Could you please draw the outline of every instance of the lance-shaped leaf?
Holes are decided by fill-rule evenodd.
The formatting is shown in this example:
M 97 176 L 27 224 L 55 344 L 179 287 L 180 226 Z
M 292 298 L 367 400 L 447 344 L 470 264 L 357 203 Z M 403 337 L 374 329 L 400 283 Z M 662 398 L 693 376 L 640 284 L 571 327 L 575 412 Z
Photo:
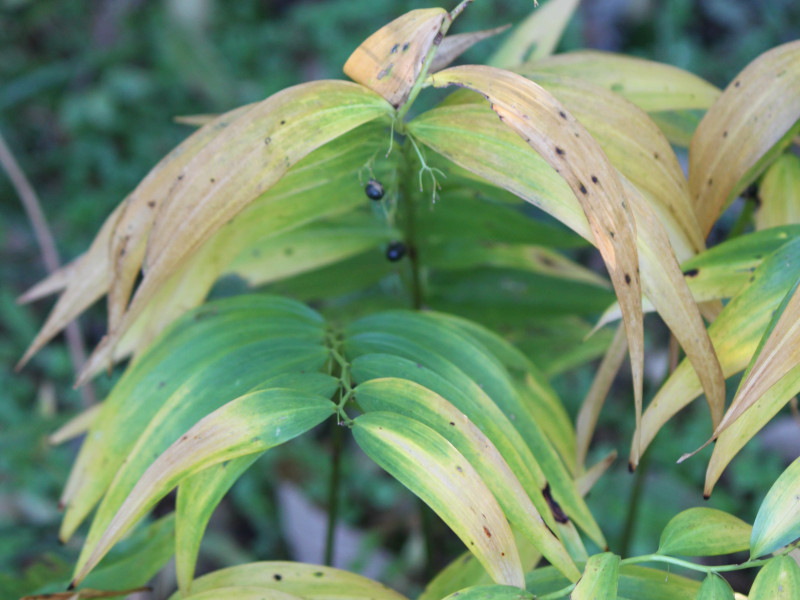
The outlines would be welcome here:
M 241 296 L 208 304 L 181 319 L 146 353 L 128 369 L 105 401 L 86 438 L 65 487 L 61 501 L 66 510 L 60 534 L 62 541 L 67 539 L 103 494 L 131 454 L 137 441 L 170 397 L 174 396 L 173 409 L 182 408 L 177 414 L 188 420 L 181 430 L 179 422 L 171 440 L 162 436 L 163 449 L 190 425 L 207 413 L 197 408 L 212 403 L 220 404 L 239 395 L 270 376 L 260 372 L 270 366 L 262 361 L 253 373 L 247 373 L 229 359 L 243 348 L 262 340 L 261 350 L 266 350 L 276 340 L 284 347 L 275 357 L 285 367 L 286 350 L 292 345 L 308 357 L 316 356 L 306 367 L 325 361 L 325 353 L 320 344 L 324 334 L 324 324 L 317 313 L 296 302 L 270 296 Z M 146 461 L 143 468 L 153 459 L 144 447 L 141 452 Z M 226 397 L 226 389 L 233 390 L 233 395 Z M 251 361 L 246 351 L 243 360 Z M 237 385 L 236 379 L 241 377 L 245 379 Z M 139 472 L 130 481 L 138 479 Z
M 686 509 L 671 519 L 662 532 L 659 543 L 658 553 L 668 555 L 701 556 L 712 556 L 724 554 L 730 554 L 748 549 L 750 545 L 751 526 L 735 516 L 720 510 L 702 507 Z
M 570 600 L 614 600 L 617 596 L 620 557 L 614 554 L 607 552 L 591 556 L 586 564 L 582 577 L 570 596 Z
M 720 576 L 710 572 L 703 582 L 697 595 L 696 600 L 734 600 L 734 593 L 727 581 Z
M 158 208 L 155 223 L 149 235 L 143 264 L 145 275 L 119 325 L 112 330 L 95 353 L 101 355 L 118 342 L 120 337 L 135 321 L 165 281 L 218 230 L 282 177 L 291 166 L 315 149 L 368 121 L 390 114 L 392 108 L 379 96 L 356 84 L 333 81 L 320 81 L 299 85 L 280 92 L 256 105 L 246 113 L 246 118 L 238 119 L 198 152 L 179 173 L 166 198 Z M 132 257 L 137 264 L 140 257 Z
M 328 399 L 283 388 L 253 392 L 230 402 L 201 420 L 176 441 L 146 470 L 96 543 L 87 540 L 76 567 L 75 583 L 81 581 L 117 541 L 160 499 L 176 486 L 183 477 L 222 462 L 250 454 L 261 452 L 291 439 L 315 426 L 335 412 L 335 406 Z
M 599 51 L 577 51 L 555 55 L 545 59 L 527 63 L 515 69 L 522 74 L 546 71 L 586 80 L 606 88 L 624 97 L 647 112 L 680 110 L 685 109 L 705 109 L 712 105 L 720 93 L 718 89 L 701 78 L 689 72 L 670 65 L 643 59 Z
M 760 183 L 758 194 L 760 202 L 755 214 L 756 229 L 762 230 L 792 223 L 800 223 L 800 158 L 793 154 L 787 153 L 781 156 L 769 167 Z
M 748 600 L 798 600 L 800 596 L 800 568 L 793 558 L 786 556 L 779 556 L 770 560 L 758 573 L 748 595 Z
M 389 23 L 374 33 L 361 44 L 348 59 L 344 66 L 344 73 L 353 80 L 366 86 L 381 95 L 395 108 L 400 107 L 408 98 L 412 88 L 422 73 L 423 63 L 433 47 L 442 41 L 441 31 L 445 21 L 449 20 L 447 11 L 442 8 L 412 10 Z
M 768 327 L 740 386 L 731 404 L 722 421 L 714 432 L 714 438 L 727 428 L 782 378 L 800 363 L 800 284 L 799 278 L 775 313 L 771 323 Z
M 790 143 L 791 139 L 782 140 L 800 119 L 800 40 L 771 49 L 753 61 L 731 82 L 700 123 L 692 140 L 689 156 L 689 186 L 696 213 L 702 229 L 707 235 L 727 202 L 736 197 L 767 165 L 759 165 L 761 169 L 753 170 L 761 158 L 779 142 L 783 145 Z
M 511 25 L 504 25 L 495 28 L 472 32 L 446 36 L 441 42 L 431 63 L 430 68 L 430 72 L 435 72 L 446 67 L 471 47 L 482 40 L 492 37 L 506 30 Z
M 796 498 L 800 493 L 800 459 L 797 459 L 784 471 L 771 487 L 760 507 L 753 526 L 750 548 L 752 558 L 771 553 L 800 537 L 800 504 Z
M 273 589 L 256 586 L 233 585 L 231 586 L 194 594 L 190 597 L 196 600 L 226 600 L 232 598 L 239 600 L 307 600 L 300 596 Z
M 516 587 L 503 585 L 488 585 L 484 586 L 475 586 L 458 591 L 445 597 L 441 600 L 535 600 L 535 596 L 527 592 Z
M 793 239 L 800 236 L 800 226 L 795 225 L 772 228 L 747 234 L 729 239 L 684 262 L 681 266 L 694 297 L 699 301 L 715 298 L 719 299 L 733 297 L 749 284 L 753 273 L 766 257 Z
M 191 598 L 199 594 L 222 590 L 235 586 L 243 586 L 261 589 L 262 593 L 271 592 L 280 592 L 309 600 L 368 600 L 406 600 L 405 597 L 380 583 L 353 573 L 325 566 L 293 562 L 270 561 L 250 563 L 219 570 L 204 575 L 193 582 Z M 176 593 L 169 600 L 176 600 L 187 597 Z
M 547 422 L 538 423 L 530 406 L 537 398 L 522 395 L 501 364 L 478 343 L 465 334 L 439 323 L 426 315 L 398 311 L 361 319 L 348 328 L 349 337 L 345 344 L 358 352 L 380 352 L 396 354 L 429 367 L 450 380 L 449 371 L 457 375 L 459 370 L 469 376 L 501 410 L 519 432 L 535 458 L 537 463 L 539 491 L 547 486 L 559 508 L 560 520 L 564 517 L 561 510 L 600 545 L 605 546 L 603 534 L 577 490 L 570 474 L 544 433 Z M 484 428 L 473 413 L 462 409 L 479 427 Z
M 363 415 L 354 420 L 353 431 L 357 443 L 368 456 L 417 495 L 436 512 L 482 563 L 495 582 L 520 587 L 525 584 L 519 557 L 508 523 L 494 496 L 472 466 L 447 440 L 430 428 L 412 419 L 396 414 L 377 412 Z
M 751 409 L 747 410 L 718 437 L 707 469 L 704 493 L 706 497 L 710 496 L 714 486 L 725 468 L 737 453 L 794 397 L 800 387 L 800 365 L 797 365 L 762 396 Z
M 643 354 L 643 331 L 638 253 L 636 245 L 636 223 L 624 201 L 625 193 L 618 176 L 601 149 L 582 125 L 568 113 L 566 108 L 541 87 L 518 75 L 490 67 L 471 66 L 451 68 L 431 76 L 433 86 L 459 85 L 483 94 L 502 121 L 518 134 L 548 162 L 566 181 L 581 204 L 590 226 L 593 238 L 606 264 L 621 306 L 629 344 L 638 417 L 641 413 Z
M 789 287 L 794 284 L 800 274 L 800 239 L 785 244 L 767 258 L 751 277 L 752 283 L 727 304 L 716 320 L 708 327 L 708 334 L 714 346 L 724 376 L 729 377 L 745 368 L 754 353 L 770 319 L 771 311 L 779 305 Z M 642 446 L 646 447 L 666 421 L 700 394 L 703 388 L 688 361 L 684 360 L 662 386 L 645 411 L 642 421 Z M 638 463 L 632 460 L 632 467 Z
M 441 396 L 416 383 L 402 379 L 386 378 L 371 380 L 356 387 L 356 398 L 360 407 L 367 412 L 385 411 L 400 414 L 416 420 L 430 427 L 450 442 L 474 468 L 492 492 L 513 527 L 527 537 L 532 544 L 555 566 L 571 580 L 576 581 L 580 574 L 561 543 L 547 527 L 517 478 L 499 451 L 484 433 L 470 421 L 468 417 Z
M 576 9 L 580 0 L 551 0 L 542 6 L 536 9 L 523 21 L 516 26 L 506 40 L 495 52 L 490 58 L 487 64 L 501 68 L 512 68 L 521 64 L 527 60 L 533 61 L 544 58 L 552 54 L 558 44 L 569 21 Z

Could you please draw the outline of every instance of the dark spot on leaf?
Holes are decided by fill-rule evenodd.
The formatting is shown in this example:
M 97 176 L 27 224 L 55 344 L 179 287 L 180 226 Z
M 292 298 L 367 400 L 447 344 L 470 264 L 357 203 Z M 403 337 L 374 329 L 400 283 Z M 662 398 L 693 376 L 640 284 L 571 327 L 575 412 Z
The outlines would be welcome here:
M 409 48 L 409 42 L 405 42 L 402 47 L 402 52 L 406 52 Z
M 399 49 L 399 44 L 396 44 L 391 48 L 390 53 L 393 54 L 397 53 Z
M 567 117 L 564 111 L 559 111 L 559 114 L 563 119 L 567 119 Z
M 265 145 L 269 145 L 271 142 L 271 137 L 266 137 L 265 140 Z
M 275 573 L 273 577 L 275 581 L 280 581 L 282 580 L 282 576 L 283 575 Z
M 611 238 L 615 238 L 615 232 L 611 230 L 608 231 L 608 232 Z
M 727 138 L 728 134 L 728 132 L 726 129 L 723 133 L 723 138 Z
M 390 73 L 394 65 L 395 64 L 391 63 L 390 64 L 379 72 L 376 79 L 380 80 L 382 79 Z
M 184 177 L 183 173 L 182 175 L 181 173 L 180 176 L 179 174 L 177 178 L 179 182 L 181 180 L 184 178 Z
M 707 185 L 711 186 L 713 183 L 713 178 L 709 178 L 707 181 Z
M 734 86 L 738 88 L 739 86 L 740 88 L 740 82 L 738 79 L 736 82 L 735 80 Z
M 542 493 L 551 511 L 553 518 L 560 523 L 565 523 L 569 521 L 568 517 L 561 508 L 559 504 L 553 499 L 550 490 L 549 482 L 543 489 Z
M 629 462 L 628 465 L 628 469 L 629 473 L 634 473 L 635 470 L 635 466 L 632 464 L 634 463 Z
M 316 577 L 323 577 L 323 572 L 320 571 L 314 572 L 313 576 L 314 575 Z
M 462 466 L 458 465 L 457 464 L 456 469 L 459 472 L 463 472 Z
M 157 203 L 153 200 L 152 200 L 147 203 L 148 207 L 153 208 L 155 208 L 156 204 Z
M 626 273 L 624 276 L 626 284 L 630 285 L 631 281 L 631 277 L 630 275 Z
M 597 184 L 599 180 L 598 179 L 595 175 L 592 175 L 591 178 L 592 182 L 596 184 Z
M 158 387 L 159 389 L 164 387 L 166 383 L 165 381 L 161 381 L 160 383 L 159 381 Z
M 581 193 L 585 195 L 588 193 L 586 188 L 582 182 L 579 182 L 579 189 Z
M 280 125 L 284 125 L 286 122 L 286 120 L 281 120 L 280 123 Z
M 443 35 L 441 31 L 438 31 L 433 41 L 433 45 L 437 46 L 441 43 L 443 39 Z
M 212 182 L 212 184 L 215 183 L 215 178 L 210 178 L 211 179 L 209 180 L 211 184 Z
M 556 153 L 561 156 L 565 155 L 565 151 L 561 148 L 558 146 L 556 146 L 555 149 Z
M 485 533 L 487 537 L 491 538 L 491 534 L 492 535 L 489 529 L 485 526 L 483 527 L 484 533 Z
M 694 277 L 699 273 L 699 269 L 695 268 L 688 270 L 684 272 L 684 275 L 688 277 Z
M 658 152 L 654 152 L 653 156 L 655 160 L 659 160 L 659 154 Z
M 452 421 L 449 422 L 450 426 L 455 426 L 455 423 Z

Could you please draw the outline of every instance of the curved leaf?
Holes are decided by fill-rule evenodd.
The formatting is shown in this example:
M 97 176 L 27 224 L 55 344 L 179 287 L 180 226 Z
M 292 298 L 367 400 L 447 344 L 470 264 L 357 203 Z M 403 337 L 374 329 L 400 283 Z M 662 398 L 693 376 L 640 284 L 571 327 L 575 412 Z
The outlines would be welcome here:
M 658 553 L 668 555 L 703 556 L 711 556 L 734 553 L 748 549 L 750 545 L 751 526 L 738 518 L 720 510 L 702 507 L 685 510 L 671 519 L 662 532 L 659 543 Z
M 423 64 L 430 51 L 442 41 L 440 32 L 447 18 L 449 24 L 448 12 L 442 8 L 413 10 L 392 21 L 374 33 L 359 46 L 348 59 L 344 66 L 344 73 L 353 80 L 364 85 L 382 96 L 393 106 L 397 108 L 404 104 L 408 98 L 412 88 L 422 73 Z
M 438 48 L 429 68 L 429 72 L 435 72 L 444 68 L 454 61 L 464 52 L 480 41 L 487 39 L 501 33 L 510 27 L 510 25 L 503 25 L 491 29 L 459 34 L 449 35 L 444 38 Z
M 796 459 L 775 482 L 770 489 L 760 507 L 753 526 L 750 548 L 752 558 L 771 553 L 800 537 L 800 504 L 796 498 L 800 493 L 800 459 Z
M 492 66 L 502 68 L 511 68 L 519 65 L 528 60 L 537 60 L 548 56 L 552 54 L 561 38 L 564 30 L 577 7 L 580 0 L 550 0 L 543 6 L 534 10 L 527 18 L 516 26 L 506 40 L 492 55 L 486 63 Z
M 778 144 L 800 119 L 800 40 L 777 47 L 761 55 L 749 64 L 728 86 L 716 102 L 709 109 L 694 134 L 689 153 L 689 185 L 696 213 L 704 234 L 708 233 L 725 205 L 743 190 L 759 173 L 751 171 L 761 157 Z
M 404 415 L 428 426 L 448 440 L 470 463 L 492 492 L 513 527 L 520 532 L 555 566 L 574 582 L 580 574 L 561 543 L 547 527 L 517 478 L 499 451 L 486 435 L 465 415 L 444 398 L 420 385 L 403 379 L 384 378 L 371 380 L 356 386 L 356 398 L 360 407 L 368 413 L 375 411 L 385 411 Z
M 721 94 L 718 89 L 701 78 L 689 72 L 670 65 L 634 57 L 592 50 L 584 50 L 555 55 L 546 59 L 527 63 L 515 70 L 523 74 L 546 71 L 586 80 L 604 87 L 634 103 L 646 112 L 667 111 L 690 109 L 708 109 Z
M 235 586 L 243 586 L 260 589 L 264 592 L 270 590 L 301 597 L 305 600 L 356 600 L 360 599 L 389 600 L 406 600 L 403 596 L 380 583 L 356 574 L 330 567 L 294 562 L 275 562 L 255 562 L 222 569 L 204 575 L 193 582 L 191 598 L 199 594 L 222 590 Z M 179 600 L 180 596 L 177 592 L 169 600 Z
M 150 509 L 185 477 L 215 464 L 250 454 L 261 452 L 291 439 L 315 426 L 335 412 L 335 405 L 328 399 L 283 388 L 276 388 L 253 392 L 230 402 L 199 421 L 157 458 L 138 481 L 100 536 L 90 534 L 76 566 L 75 582 L 80 582 L 117 541 Z
M 519 556 L 506 519 L 495 498 L 472 466 L 452 445 L 432 429 L 412 419 L 396 414 L 377 412 L 356 417 L 353 426 L 353 433 L 357 443 L 368 456 L 417 495 L 439 515 L 481 562 L 495 582 L 521 587 L 524 582 Z
M 727 581 L 718 575 L 710 573 L 703 582 L 697 595 L 696 600 L 734 600 L 734 593 Z
M 570 596 L 570 600 L 615 600 L 617 596 L 620 557 L 614 554 L 607 552 L 591 556 L 586 564 L 582 577 Z
M 516 74 L 491 67 L 467 66 L 448 69 L 430 76 L 434 87 L 446 87 L 454 84 L 477 91 L 486 97 L 501 120 L 519 135 L 547 161 L 566 181 L 580 203 L 591 227 L 592 236 L 606 264 L 621 306 L 629 344 L 636 402 L 637 423 L 641 417 L 643 353 L 643 331 L 640 282 L 635 220 L 624 202 L 625 192 L 615 171 L 599 146 L 579 122 L 554 98 L 540 87 Z
M 800 223 L 800 157 L 790 153 L 786 153 L 781 156 L 768 168 L 761 181 L 758 193 L 759 204 L 755 214 L 756 229 L 762 230 L 783 225 Z
M 211 236 L 281 178 L 290 167 L 312 151 L 364 123 L 392 113 L 390 105 L 377 95 L 358 85 L 339 81 L 320 81 L 300 85 L 281 91 L 253 107 L 204 147 L 179 173 L 164 200 L 157 208 L 153 227 L 149 234 L 143 265 L 145 275 L 119 323 L 112 323 L 108 335 L 95 352 L 86 371 L 107 362 L 110 352 L 122 336 L 133 324 L 162 286 Z M 138 268 L 142 257 L 131 255 L 128 260 Z M 113 287 L 127 283 L 115 280 L 110 293 L 114 298 Z
M 794 559 L 788 556 L 779 556 L 770 560 L 758 573 L 748 596 L 748 600 L 800 600 L 800 569 Z
M 203 592 L 190 596 L 198 600 L 226 600 L 234 598 L 237 600 L 306 600 L 302 597 L 298 596 L 274 589 L 251 586 L 237 585 Z
M 487 585 L 485 586 L 476 586 L 464 589 L 449 595 L 441 600 L 535 600 L 535 596 L 527 592 L 516 587 L 503 585 Z

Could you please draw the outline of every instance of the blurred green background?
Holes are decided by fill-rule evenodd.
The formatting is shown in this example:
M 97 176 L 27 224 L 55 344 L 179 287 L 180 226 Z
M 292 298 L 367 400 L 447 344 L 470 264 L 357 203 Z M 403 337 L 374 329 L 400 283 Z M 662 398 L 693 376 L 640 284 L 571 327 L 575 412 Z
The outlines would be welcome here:
M 359 42 L 384 23 L 410 9 L 435 5 L 423 0 L 90 0 L 0 0 L 0 131 L 38 192 L 63 259 L 72 259 L 86 248 L 104 218 L 162 156 L 191 131 L 173 121 L 175 115 L 221 112 L 306 80 L 341 76 L 341 66 Z M 55 540 L 59 519 L 57 499 L 77 447 L 74 443 L 51 449 L 44 437 L 78 410 L 81 398 L 71 387 L 71 366 L 62 339 L 50 344 L 19 374 L 12 369 L 46 316 L 50 301 L 19 307 L 14 298 L 46 274 L 26 215 L 4 173 L 0 177 L 0 574 L 0 599 L 31 591 L 43 580 L 63 575 L 76 555 L 77 542 L 61 548 Z M 793 0 L 586 0 L 566 32 L 560 50 L 587 47 L 630 53 L 684 67 L 722 87 L 755 56 L 778 44 L 800 37 L 800 3 Z M 296 483 L 312 500 L 324 505 L 326 476 L 314 440 L 291 445 L 264 461 L 236 486 L 206 546 L 204 568 L 264 558 L 291 558 L 294 552 L 281 525 L 279 494 L 270 473 L 292 471 Z M 361 560 L 379 546 L 387 551 L 383 579 L 408 590 L 418 589 L 426 570 L 416 513 L 401 490 L 355 456 L 345 466 L 345 520 L 361 535 Z M 707 424 L 685 413 L 655 443 L 630 552 L 654 551 L 659 530 L 676 511 L 699 502 L 704 465 L 702 459 L 675 470 L 673 461 L 694 440 L 702 441 Z M 781 470 L 781 458 L 756 445 L 736 462 L 736 473 L 723 481 L 713 504 L 752 519 L 759 498 L 752 490 L 765 489 Z M 590 504 L 612 540 L 622 537 L 633 480 L 620 463 L 593 491 Z M 530 0 L 477 0 L 458 21 L 456 33 L 517 22 L 533 9 Z M 624 457 L 633 421 L 628 389 L 623 383 L 602 417 L 597 453 L 615 447 Z M 562 375 L 554 382 L 573 414 L 592 378 L 590 369 Z M 104 307 L 97 306 L 81 319 L 88 346 L 96 344 L 104 330 Z M 469 51 L 465 62 L 480 62 L 496 44 L 492 39 Z M 106 377 L 96 382 L 100 395 L 111 386 Z M 653 349 L 657 373 L 660 349 Z

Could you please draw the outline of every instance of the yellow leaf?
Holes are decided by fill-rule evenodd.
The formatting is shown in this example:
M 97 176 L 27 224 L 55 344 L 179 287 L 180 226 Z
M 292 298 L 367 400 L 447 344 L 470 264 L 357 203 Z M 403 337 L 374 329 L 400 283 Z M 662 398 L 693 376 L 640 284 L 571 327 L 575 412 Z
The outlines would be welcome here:
M 638 258 L 635 221 L 624 201 L 625 193 L 618 175 L 597 143 L 580 123 L 568 113 L 566 108 L 541 87 L 519 75 L 491 67 L 466 66 L 447 69 L 430 77 L 435 88 L 457 85 L 482 93 L 502 121 L 517 133 L 547 161 L 566 181 L 579 201 L 589 222 L 595 242 L 606 264 L 621 305 L 630 349 L 637 410 L 637 415 L 641 415 L 643 352 L 643 330 Z
M 404 104 L 422 71 L 424 61 L 432 47 L 439 44 L 442 40 L 441 30 L 448 15 L 447 11 L 441 8 L 412 10 L 389 23 L 374 33 L 359 46 L 348 59 L 344 66 L 344 73 L 353 80 L 369 88 L 382 96 L 393 106 L 397 108 Z
M 800 158 L 794 154 L 786 153 L 776 160 L 767 170 L 760 184 L 758 195 L 760 202 L 755 214 L 756 229 L 760 230 L 783 225 L 800 223 Z
M 708 233 L 727 202 L 735 197 L 749 181 L 743 179 L 748 173 L 751 180 L 757 173 L 749 172 L 767 152 L 781 140 L 800 118 L 800 40 L 770 50 L 751 62 L 728 86 L 702 119 L 692 139 L 689 156 L 689 186 L 696 213 L 704 234 Z

